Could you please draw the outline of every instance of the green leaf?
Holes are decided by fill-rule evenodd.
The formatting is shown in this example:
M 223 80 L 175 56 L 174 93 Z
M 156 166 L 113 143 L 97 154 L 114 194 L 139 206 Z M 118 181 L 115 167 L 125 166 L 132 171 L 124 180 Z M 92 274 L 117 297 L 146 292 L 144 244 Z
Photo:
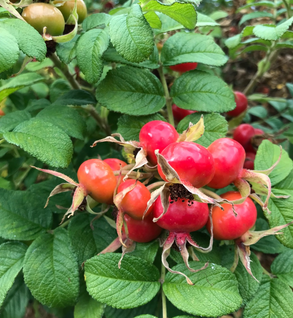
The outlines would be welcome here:
M 270 141 L 264 140 L 259 146 L 255 160 L 255 170 L 265 170 L 271 167 L 278 159 L 280 155 L 280 147 L 271 143 Z M 273 186 L 281 181 L 286 178 L 292 169 L 292 161 L 289 157 L 287 152 L 282 148 L 282 156 L 280 161 L 274 170 L 270 173 L 269 178 L 270 176 L 272 186 Z
M 99 27 L 99 26 L 108 25 L 112 17 L 108 14 L 104 13 L 96 13 L 90 15 L 83 21 L 82 26 L 83 30 L 86 31 L 87 31 L 91 29 Z
M 268 51 L 268 48 L 261 45 L 251 45 L 249 46 L 248 46 L 239 53 L 240 54 L 248 52 L 259 51 L 266 51 L 264 52 Z
M 16 240 L 33 240 L 40 234 L 46 231 L 51 226 L 52 220 L 52 213 L 43 209 L 46 200 L 42 200 L 36 193 L 32 192 L 30 193 L 26 191 L 15 191 L 0 189 L 0 220 L 1 218 L 0 236 L 7 239 Z
M 292 196 L 293 196 L 293 170 L 291 170 L 287 177 L 284 179 L 279 183 L 274 186 L 274 189 L 278 189 L 284 191 L 288 194 Z
M 159 242 L 156 240 L 155 240 L 148 243 L 136 243 L 136 247 L 134 251 L 130 254 L 132 255 L 130 256 L 139 257 L 149 262 L 149 263 L 153 263 L 157 254 L 159 247 Z
M 141 7 L 137 4 L 133 4 L 128 14 L 113 16 L 110 22 L 110 33 L 111 41 L 119 54 L 123 56 L 127 60 L 134 62 L 140 62 L 148 58 L 153 51 L 154 44 L 153 33 L 151 28 L 144 16 L 141 10 Z
M 114 228 L 113 229 L 103 217 L 92 223 L 93 229 L 91 228 L 90 224 L 93 218 L 92 216 L 88 215 L 81 214 L 74 217 L 71 221 L 69 225 L 68 230 L 72 246 L 75 253 L 77 257 L 79 265 L 81 266 L 83 262 L 87 260 L 100 252 L 104 249 L 117 237 L 117 233 Z
M 97 256 L 96 256 L 89 260 L 85 264 L 85 276 L 88 292 L 96 300 L 116 308 L 120 308 L 124 309 L 137 307 L 147 303 L 156 295 L 160 287 L 159 278 L 159 273 L 156 267 L 140 258 L 133 257 L 125 255 L 121 263 L 121 269 L 118 268 L 118 264 L 121 254 L 116 254 L 109 253 Z
M 25 281 L 31 292 L 34 297 L 43 304 L 52 307 L 66 307 L 74 304 L 77 298 L 79 290 L 79 279 L 77 262 L 70 245 L 70 241 L 66 230 L 62 228 L 58 228 L 54 230 L 54 234 L 49 234 L 47 233 L 40 236 L 30 245 L 25 256 L 24 267 L 23 269 Z
M 0 45 L 1 49 L 0 54 L 0 73 L 5 71 L 9 69 L 18 61 L 19 55 L 19 49 L 18 44 L 15 38 L 9 32 L 2 28 L 1 27 L 1 22 L 0 24 Z
M 236 12 L 239 12 L 244 9 L 249 8 L 253 6 L 262 6 L 274 8 L 275 4 L 273 1 L 269 1 L 263 0 L 264 1 L 250 2 L 247 4 L 238 8 Z
M 274 279 L 264 278 L 262 283 L 256 294 L 253 298 L 247 305 L 244 310 L 243 315 L 244 318 L 255 318 L 260 317 L 265 318 L 274 317 L 291 318 L 293 315 L 293 307 L 292 309 L 293 296 L 292 292 L 289 286 L 288 286 L 278 279 Z
M 258 25 L 253 29 L 253 33 L 257 36 L 263 39 L 268 40 L 278 40 L 287 30 L 293 22 L 293 17 L 291 17 L 291 18 L 277 26 L 273 25 Z
M 287 42 L 283 42 L 276 44 L 276 47 L 277 49 L 290 48 L 292 49 L 293 47 L 293 41 L 285 41 Z
M 141 67 L 153 69 L 157 69 L 159 67 L 159 63 L 158 52 L 156 46 L 154 46 L 154 51 L 147 60 L 143 61 L 144 62 L 137 63 L 131 62 L 125 59 L 120 55 L 118 53 L 114 48 L 108 48 L 106 52 L 103 54 L 103 58 L 105 61 L 113 63 L 114 62 L 137 67 Z
M 56 47 L 56 52 L 59 58 L 63 63 L 68 64 L 76 57 L 76 45 L 80 35 L 76 35 L 71 41 L 64 43 L 58 43 Z
M 230 49 L 232 49 L 236 47 L 240 44 L 242 36 L 240 35 L 242 34 L 238 34 L 229 38 L 225 41 L 225 45 Z
M 89 83 L 93 84 L 97 82 L 100 78 L 102 74 L 103 68 L 102 54 L 105 52 L 109 44 L 109 38 L 108 34 L 105 30 L 99 29 L 93 29 L 83 34 L 79 39 L 76 49 L 77 61 L 78 65 L 83 73 L 85 74 L 85 78 Z
M 71 108 L 64 106 L 59 106 L 51 106 L 47 107 L 40 111 L 36 117 L 46 122 L 51 123 L 55 125 L 64 131 L 68 135 L 74 138 L 84 140 L 84 134 L 86 130 L 86 124 L 84 120 L 76 109 Z
M 17 111 L 10 113 L 9 113 L 2 117 L 0 117 L 0 133 L 4 133 L 9 131 L 13 129 L 19 124 L 30 119 L 31 117 L 30 113 L 28 111 L 24 110 L 19 110 L 21 111 Z
M 156 114 L 144 116 L 134 117 L 136 116 L 124 115 L 118 118 L 118 132 L 122 135 L 125 140 L 134 140 L 139 141 L 139 134 L 141 129 L 144 125 L 150 121 L 157 120 L 166 121 L 164 117 L 156 112 Z
M 282 253 L 285 249 L 286 251 L 286 247 L 280 243 L 274 235 L 270 235 L 262 238 L 257 243 L 252 245 L 251 248 L 253 250 L 268 254 L 275 254 Z M 270 228 L 266 220 L 258 218 L 255 225 L 256 227 L 256 231 L 260 231 L 267 230 Z
M 41 161 L 55 167 L 65 168 L 69 165 L 73 151 L 72 142 L 66 133 L 55 125 L 44 121 L 38 118 L 34 118 L 20 124 L 11 132 L 7 132 L 3 134 L 3 138 L 8 142 L 16 145 L 23 149 Z
M 0 177 L 0 188 L 7 189 L 12 189 L 12 185 L 10 181 L 9 181 L 4 178 Z
M 209 112 L 226 112 L 235 108 L 235 100 L 233 92 L 224 81 L 216 76 L 208 74 L 207 72 L 197 71 L 190 71 L 183 74 L 175 80 L 173 85 L 172 85 L 170 94 L 173 98 L 173 102 L 179 107 L 185 109 Z
M 207 147 L 213 142 L 218 139 L 226 136 L 228 130 L 228 126 L 227 122 L 224 117 L 218 114 L 204 114 L 204 123 L 205 129 L 204 134 L 195 142 L 205 147 Z M 194 124 L 200 120 L 202 114 L 198 113 L 194 113 L 185 117 L 178 125 L 177 129 L 179 133 L 181 133 L 188 128 L 190 121 Z
M 260 284 L 248 273 L 242 262 L 239 262 L 237 267 L 234 273 L 238 281 L 239 287 L 239 292 L 241 296 L 243 299 L 244 303 L 247 303 L 254 295 L 257 291 L 259 287 Z M 253 252 L 250 256 L 251 262 L 250 264 L 251 270 L 256 279 L 261 280 L 263 272 L 263 269 L 257 257 Z
M 82 90 L 69 90 L 71 91 L 65 93 L 59 97 L 54 101 L 53 105 L 62 105 L 66 106 L 70 105 L 75 106 L 90 105 L 94 105 L 96 104 L 96 100 L 94 96 L 90 93 L 86 91 Z
M 22 278 L 22 276 L 18 276 L 15 281 L 12 287 L 9 291 L 7 295 L 3 305 L 0 311 L 1 318 L 23 318 L 25 315 L 27 306 L 31 296 L 27 287 L 24 282 Z
M 271 266 L 271 270 L 273 274 L 277 275 L 278 278 L 283 282 L 293 288 L 293 250 L 287 250 L 281 254 L 276 257 Z
M 161 30 L 154 30 L 155 34 L 159 34 L 164 33 L 170 31 L 176 30 L 184 28 L 184 26 L 178 22 L 166 15 L 159 12 L 157 14 L 159 17 L 161 21 L 162 25 L 160 29 Z
M 239 25 L 241 25 L 246 22 L 252 19 L 254 19 L 263 17 L 267 17 L 274 18 L 273 14 L 269 13 L 271 12 L 261 11 L 257 11 L 253 12 L 243 15 L 239 23 Z
M 136 116 L 149 115 L 157 112 L 165 105 L 165 101 L 163 88 L 158 78 L 146 69 L 138 69 L 131 67 L 121 67 L 116 69 L 109 71 L 106 77 L 98 86 L 96 90 L 96 97 L 98 101 L 109 109 L 114 111 Z
M 227 269 L 215 264 L 211 264 L 205 269 L 196 273 L 192 273 L 186 268 L 185 264 L 179 264 L 171 269 L 182 272 L 187 275 L 192 281 L 194 285 L 187 284 L 186 279 L 182 276 L 177 274 L 167 273 L 163 288 L 167 298 L 178 308 L 184 311 L 194 315 L 213 317 L 221 316 L 234 311 L 240 307 L 242 300 L 238 292 L 238 285 L 234 275 Z M 204 264 L 199 262 L 190 262 L 190 266 L 195 269 L 201 268 Z
M 211 17 L 203 14 L 199 12 L 197 12 L 197 18 L 196 27 L 211 26 L 218 26 L 219 24 Z
M 248 113 L 248 114 L 256 116 L 256 117 L 264 119 L 265 118 L 268 116 L 268 111 L 262 106 L 256 106 L 249 108 Z
M 130 309 L 118 309 L 107 306 L 105 310 L 105 318 L 133 318 L 139 315 L 148 314 L 154 314 L 157 310 L 159 303 L 159 299 L 158 295 L 145 305 Z
M 137 318 L 157 318 L 157 317 L 152 315 L 146 314 L 145 315 L 141 315 L 134 317 Z
M 79 300 L 75 306 L 74 311 L 74 318 L 101 318 L 103 317 L 105 305 L 96 301 L 86 293 L 79 299 Z
M 7 293 L 13 284 L 16 277 L 21 270 L 23 265 L 24 256 L 26 252 L 27 246 L 21 243 L 17 242 L 8 242 L 0 245 L 0 287 L 1 285 L 0 294 L 0 308 L 3 303 Z
M 43 60 L 46 56 L 47 50 L 45 43 L 41 35 L 30 25 L 24 21 L 17 19 L 6 19 L 0 21 L 0 27 L 3 28 L 16 38 L 19 47 L 26 55 L 30 57 L 35 58 L 39 61 Z
M 265 212 L 265 215 L 269 222 L 271 228 L 281 225 L 286 224 L 293 220 L 292 214 L 293 198 L 292 196 L 287 199 L 279 199 L 271 198 L 269 201 L 268 207 L 271 213 Z M 283 234 L 276 235 L 277 239 L 284 245 L 289 248 L 293 248 L 293 225 L 291 224 L 290 226 L 285 228 L 280 231 Z M 276 195 L 287 195 L 287 193 L 283 191 L 273 189 L 273 193 Z
M 216 66 L 221 66 L 227 62 L 227 58 L 222 50 L 214 41 L 213 37 L 194 33 L 179 32 L 170 37 L 165 43 L 162 49 L 161 56 L 162 61 L 165 66 L 176 65 L 182 63 L 193 62 L 197 62 L 209 65 Z
M 168 16 L 182 25 L 186 28 L 189 29 L 194 29 L 196 24 L 197 16 L 197 14 L 194 5 L 190 3 L 186 3 L 174 2 L 171 4 L 165 4 L 159 1 L 150 0 L 143 8 L 143 12 L 160 12 Z
M 56 80 L 51 84 L 50 89 L 50 99 L 51 103 L 54 103 L 57 99 L 62 97 L 65 94 L 70 91 L 71 91 L 72 88 L 68 81 L 65 80 L 61 78 Z
M 8 96 L 16 91 L 25 87 L 28 87 L 34 84 L 43 80 L 44 78 L 40 75 L 36 73 L 25 73 L 18 75 L 18 76 L 8 80 L 1 83 L 3 84 L 0 88 L 0 102 L 6 98 Z
M 26 70 L 30 72 L 35 72 L 40 70 L 44 68 L 50 67 L 54 67 L 54 64 L 52 60 L 48 58 L 45 58 L 44 60 L 40 62 L 36 61 L 32 61 L 28 63 L 25 67 Z
M 146 13 L 145 12 L 144 16 L 151 27 L 151 28 L 156 29 L 160 29 L 162 25 L 161 21 L 157 14 L 155 13 L 156 12 L 150 11 Z
M 293 97 L 293 84 L 289 83 L 286 83 L 286 85 L 289 91 L 291 96 Z

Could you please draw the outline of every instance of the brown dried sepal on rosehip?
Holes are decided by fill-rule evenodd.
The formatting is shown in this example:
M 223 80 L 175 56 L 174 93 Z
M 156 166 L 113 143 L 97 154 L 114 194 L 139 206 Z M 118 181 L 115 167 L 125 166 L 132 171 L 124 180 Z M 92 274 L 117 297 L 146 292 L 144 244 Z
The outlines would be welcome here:
M 42 172 L 55 176 L 64 180 L 68 182 L 66 183 L 62 183 L 56 186 L 51 192 L 46 202 L 45 207 L 46 208 L 49 202 L 49 199 L 53 196 L 60 193 L 71 191 L 73 191 L 73 196 L 72 203 L 70 207 L 65 214 L 62 220 L 62 223 L 67 215 L 68 217 L 73 216 L 74 212 L 83 204 L 85 203 L 84 200 L 86 200 L 87 194 L 87 193 L 83 185 L 76 183 L 74 180 L 67 176 L 59 172 L 47 169 L 42 169 L 32 166 L 34 168 Z
M 265 212 L 266 210 L 269 214 L 271 213 L 268 208 L 268 201 L 271 196 L 278 198 L 288 198 L 288 196 L 276 196 L 272 193 L 271 188 L 271 181 L 269 175 L 279 163 L 282 155 L 282 149 L 280 146 L 280 155 L 278 159 L 269 169 L 265 170 L 254 170 L 242 169 L 238 177 L 234 182 L 234 184 L 238 189 L 243 196 L 248 194 L 247 193 L 251 192 L 251 188 L 255 193 L 250 193 L 250 197 L 256 201 L 260 205 Z M 261 200 L 260 196 L 267 196 L 264 202 Z
M 289 223 L 272 228 L 268 230 L 260 231 L 248 231 L 239 238 L 235 240 L 235 246 L 236 244 L 234 263 L 232 267 L 232 269 L 236 269 L 239 259 L 239 258 L 249 274 L 258 282 L 259 282 L 255 277 L 252 272 L 251 270 L 250 263 L 251 262 L 250 257 L 251 252 L 250 250 L 250 246 L 256 243 L 262 238 L 266 236 L 273 235 L 278 235 L 283 234 L 281 230 L 287 227 L 292 224 L 293 224 L 293 221 L 289 222 Z
M 186 278 L 188 284 L 194 285 L 188 276 L 181 272 L 172 270 L 169 266 L 167 259 L 170 254 L 171 248 L 176 247 L 179 251 L 186 266 L 191 272 L 197 272 L 206 268 L 208 264 L 207 262 L 201 269 L 195 270 L 189 266 L 189 256 L 195 261 L 199 261 L 193 249 L 205 253 L 212 251 L 213 239 L 213 231 L 210 238 L 210 242 L 208 247 L 201 247 L 191 237 L 190 233 L 198 230 L 204 226 L 205 226 L 209 217 L 212 225 L 211 214 L 209 210 L 208 204 L 199 202 L 193 200 L 193 196 L 187 191 L 187 197 L 185 197 L 185 188 L 179 184 L 171 187 L 170 193 L 171 193 L 168 199 L 170 202 L 167 212 L 163 215 L 163 207 L 160 196 L 156 201 L 153 208 L 154 220 L 160 227 L 170 232 L 164 240 L 161 240 L 161 245 L 163 249 L 162 254 L 162 263 L 169 272 L 182 275 Z
M 132 168 L 128 171 L 128 173 L 124 176 L 123 180 L 126 180 L 133 170 L 143 167 L 143 166 L 148 164 L 147 155 L 145 150 L 140 146 L 139 142 L 135 141 L 125 141 L 122 135 L 117 133 L 94 142 L 91 147 L 95 147 L 98 143 L 105 142 L 109 142 L 118 144 L 124 147 L 124 152 L 127 160 L 129 164 L 133 164 Z M 116 137 L 120 138 L 119 139 L 119 140 L 115 138 Z

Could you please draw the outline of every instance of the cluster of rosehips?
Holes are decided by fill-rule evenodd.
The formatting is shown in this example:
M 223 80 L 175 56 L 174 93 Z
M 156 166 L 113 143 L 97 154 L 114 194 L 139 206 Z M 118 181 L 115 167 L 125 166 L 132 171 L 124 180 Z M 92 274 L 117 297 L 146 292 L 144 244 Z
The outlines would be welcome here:
M 146 212 L 147 204 L 151 197 L 148 187 L 138 180 L 130 179 L 121 182 L 116 189 L 120 171 L 128 165 L 119 159 L 107 159 L 103 161 L 98 159 L 92 159 L 84 162 L 78 169 L 78 182 L 85 187 L 87 194 L 100 203 L 112 204 L 115 190 L 118 194 L 129 187 L 134 186 L 132 190 L 127 192 L 119 203 L 118 209 L 123 212 L 128 231 L 128 237 L 134 241 L 145 242 L 152 240 L 160 234 L 162 228 L 170 231 L 183 232 L 193 232 L 203 227 L 208 222 L 209 210 L 207 203 L 197 202 L 187 190 L 183 191 L 181 185 L 176 183 L 170 187 L 171 194 L 169 198 L 170 204 L 167 212 L 162 217 L 163 209 L 160 196 Z M 237 141 L 227 138 L 218 139 L 207 148 L 193 142 L 177 142 L 179 135 L 173 126 L 163 121 L 152 121 L 143 126 L 139 134 L 140 145 L 146 152 L 149 164 L 154 167 L 157 163 L 156 150 L 165 158 L 168 163 L 177 173 L 181 180 L 197 188 L 207 186 L 217 189 L 225 187 L 234 181 L 239 175 L 242 170 L 245 157 L 245 150 Z M 235 239 L 243 234 L 254 225 L 256 218 L 256 210 L 251 200 L 247 198 L 244 203 L 236 206 L 236 210 L 241 210 L 237 218 L 230 204 L 223 205 L 224 211 L 221 211 L 219 207 L 214 207 L 213 217 L 214 231 L 215 238 L 222 239 Z M 235 200 L 241 198 L 239 192 L 229 192 L 221 197 Z M 168 181 L 159 164 L 157 168 L 158 173 L 163 180 Z M 228 234 L 224 234 L 223 227 L 227 230 Z M 155 224 L 153 218 L 159 218 Z M 240 223 L 236 228 L 233 223 Z
M 45 26 L 46 28 L 46 34 L 53 36 L 58 36 L 63 34 L 65 27 L 66 22 L 73 11 L 75 4 L 75 0 L 61 1 L 63 0 L 55 0 L 53 4 L 41 3 L 34 3 L 29 5 L 23 10 L 22 15 L 25 21 L 35 28 L 41 35 Z M 80 23 L 86 18 L 87 14 L 87 9 L 85 4 L 83 0 L 77 0 L 77 5 L 78 23 Z
M 104 160 L 98 159 L 91 159 L 82 163 L 78 170 L 77 175 L 79 183 L 57 172 L 40 169 L 66 180 L 71 186 L 58 185 L 49 196 L 75 188 L 72 205 L 65 215 L 72 215 L 84 202 L 88 195 L 98 202 L 109 205 L 115 204 L 117 211 L 116 225 L 118 237 L 104 252 L 114 251 L 122 245 L 127 249 L 135 242 L 148 242 L 158 238 L 164 228 L 169 234 L 163 245 L 162 262 L 167 269 L 172 272 L 166 260 L 173 244 L 177 245 L 186 265 L 191 271 L 196 271 L 188 266 L 188 259 L 191 255 L 194 260 L 198 260 L 195 254 L 189 255 L 187 248 L 187 243 L 202 251 L 207 252 L 211 250 L 213 238 L 220 240 L 235 240 L 239 250 L 243 244 L 249 244 L 245 239 L 253 234 L 249 230 L 254 226 L 257 216 L 256 206 L 249 197 L 250 193 L 249 178 L 256 180 L 258 173 L 243 168 L 245 157 L 245 150 L 241 144 L 234 139 L 222 138 L 215 141 L 207 148 L 190 140 L 194 137 L 192 127 L 196 132 L 201 123 L 191 126 L 180 136 L 173 126 L 164 121 L 156 120 L 143 125 L 139 135 L 139 142 L 125 142 L 122 137 L 120 141 L 111 136 L 95 142 L 93 146 L 98 142 L 109 141 L 124 145 L 126 155 L 131 150 L 135 163 L 128 164 L 118 159 L 110 158 Z M 201 247 L 191 238 L 190 233 L 200 229 L 205 226 L 211 234 L 211 242 L 208 248 Z M 240 192 L 230 191 L 219 196 L 204 186 L 216 189 L 221 189 L 231 184 L 246 188 L 244 197 Z M 268 192 L 268 199 L 270 195 L 270 182 L 263 185 Z M 262 204 L 255 193 L 253 198 Z M 245 266 L 251 275 L 250 266 Z M 181 273 L 186 277 L 188 283 L 192 283 L 187 276 Z M 150 182 L 155 178 L 162 181 Z M 89 208 L 89 213 L 95 213 Z M 267 203 L 263 203 L 263 209 Z

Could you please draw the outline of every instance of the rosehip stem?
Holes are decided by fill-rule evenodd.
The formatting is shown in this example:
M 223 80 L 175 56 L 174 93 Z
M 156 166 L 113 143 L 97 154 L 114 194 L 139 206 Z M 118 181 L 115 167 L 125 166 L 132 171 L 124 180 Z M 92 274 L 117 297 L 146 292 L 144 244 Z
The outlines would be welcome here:
M 213 192 L 209 190 L 204 188 L 200 188 L 199 190 L 203 192 L 205 194 L 211 197 L 212 198 L 222 201 L 223 200 L 220 196 Z
M 172 109 L 172 99 L 169 94 L 169 91 L 165 76 L 164 77 L 163 67 L 161 64 L 160 66 L 158 69 L 158 70 L 163 87 L 165 95 L 167 111 L 169 123 L 174 126 L 175 126 L 173 114 Z
M 161 267 L 161 279 L 160 277 L 161 285 L 161 289 L 162 305 L 162 318 L 167 318 L 167 307 L 166 298 L 165 294 L 163 290 L 163 282 L 164 284 L 166 269 L 162 262 Z
M 158 181 L 160 182 L 156 182 L 147 186 L 147 189 L 150 191 L 154 189 L 158 188 L 165 184 L 165 182 L 163 181 Z
M 140 173 L 140 172 L 138 173 L 134 171 L 128 174 L 128 170 L 123 170 L 119 171 L 113 171 L 115 176 L 123 175 L 127 175 L 127 173 L 129 178 L 136 179 L 142 179 L 149 178 L 154 175 L 151 173 Z
M 60 61 L 58 57 L 54 54 L 51 54 L 49 57 L 53 62 L 57 68 L 61 70 L 61 71 L 64 75 L 74 90 L 75 89 L 80 89 L 79 83 L 78 83 L 69 71 L 68 66 Z

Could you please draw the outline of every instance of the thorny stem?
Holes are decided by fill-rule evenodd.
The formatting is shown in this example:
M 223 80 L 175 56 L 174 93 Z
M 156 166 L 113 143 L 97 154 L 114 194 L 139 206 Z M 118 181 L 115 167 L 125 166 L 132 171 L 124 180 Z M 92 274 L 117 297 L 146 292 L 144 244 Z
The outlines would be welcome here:
M 277 56 L 278 51 L 276 50 L 274 50 L 275 43 L 273 43 L 273 44 L 270 48 L 266 54 L 266 55 L 263 60 L 264 67 L 263 68 L 258 70 L 247 86 L 244 90 L 243 93 L 248 96 L 257 84 L 261 77 L 266 73 L 265 66 L 266 65 L 273 62 Z
M 159 66 L 158 70 L 163 87 L 165 95 L 167 111 L 169 123 L 174 126 L 175 125 L 174 120 L 172 109 L 172 99 L 170 96 L 169 91 L 166 80 L 164 74 L 162 65 Z
M 52 60 L 56 67 L 60 69 L 68 81 L 71 85 L 73 89 L 80 89 L 79 83 L 78 83 L 69 71 L 68 66 L 60 61 L 58 57 L 54 54 L 51 54 L 50 57 L 51 61 Z
M 160 277 L 161 285 L 161 289 L 162 305 L 162 318 L 167 318 L 167 307 L 166 298 L 165 294 L 163 290 L 163 283 L 165 279 L 165 275 L 166 271 L 165 267 L 162 262 L 161 267 L 161 279 Z
M 86 109 L 88 110 L 91 115 L 96 121 L 100 127 L 106 134 L 107 135 L 111 135 L 111 130 L 110 128 L 103 119 L 102 119 L 97 111 L 93 105 L 88 105 Z

